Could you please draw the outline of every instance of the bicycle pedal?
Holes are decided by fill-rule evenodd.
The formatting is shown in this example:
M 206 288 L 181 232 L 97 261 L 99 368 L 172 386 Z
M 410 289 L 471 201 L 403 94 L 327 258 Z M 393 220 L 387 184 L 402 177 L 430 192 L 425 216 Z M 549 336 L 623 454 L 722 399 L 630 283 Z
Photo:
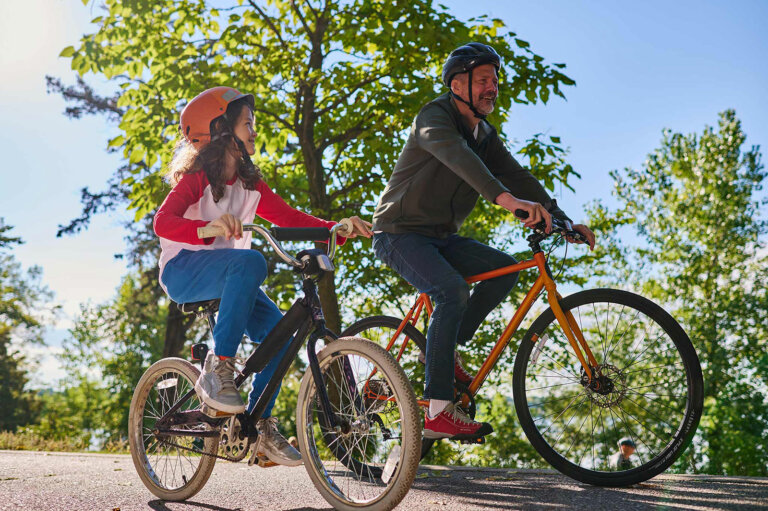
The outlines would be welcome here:
M 268 468 L 280 465 L 270 460 L 265 456 L 261 455 L 263 456 L 258 456 L 258 466 L 264 468 Z
M 236 414 L 231 413 L 218 410 L 212 408 L 205 404 L 201 405 L 201 412 L 209 417 L 214 418 L 218 418 L 231 416 Z
M 478 437 L 476 438 L 472 438 L 458 440 L 463 444 L 484 444 L 485 442 L 485 437 Z
M 248 466 L 257 465 L 263 468 L 268 468 L 279 465 L 278 464 L 270 460 L 263 452 L 257 452 L 251 455 L 248 462 Z

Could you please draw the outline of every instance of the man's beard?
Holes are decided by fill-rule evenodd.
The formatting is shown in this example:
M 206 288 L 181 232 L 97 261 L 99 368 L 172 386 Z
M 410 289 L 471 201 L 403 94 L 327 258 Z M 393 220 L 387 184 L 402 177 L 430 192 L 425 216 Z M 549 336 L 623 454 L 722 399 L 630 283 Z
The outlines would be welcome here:
M 498 96 L 481 96 L 476 103 L 475 106 L 479 111 L 485 115 L 487 115 L 493 112 L 495 108 L 495 103 Z

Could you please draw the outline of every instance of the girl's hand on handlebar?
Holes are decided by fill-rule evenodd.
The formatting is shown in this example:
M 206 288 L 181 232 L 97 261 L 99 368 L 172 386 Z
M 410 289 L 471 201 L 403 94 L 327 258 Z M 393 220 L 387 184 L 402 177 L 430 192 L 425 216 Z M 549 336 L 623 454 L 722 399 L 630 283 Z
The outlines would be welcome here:
M 550 213 L 541 204 L 516 198 L 508 192 L 504 192 L 496 198 L 496 203 L 514 214 L 516 209 L 522 210 L 528 213 L 528 217 L 524 219 L 519 218 L 527 228 L 533 228 L 543 220 L 546 224 L 545 233 L 550 234 L 552 227 L 552 218 Z
M 579 233 L 585 237 L 590 248 L 590 250 L 594 250 L 595 244 L 595 237 L 594 233 L 590 230 L 588 226 L 581 224 L 573 224 L 573 230 Z M 572 243 L 578 243 L 580 244 L 584 241 L 579 241 L 569 236 L 565 238 Z
M 243 229 L 241 220 L 230 214 L 224 214 L 219 218 L 208 223 L 207 225 L 221 227 L 225 232 L 225 239 L 229 240 L 233 237 L 238 240 L 242 238 L 243 233 Z
M 352 216 L 347 219 L 352 223 L 353 229 L 351 233 L 342 235 L 348 238 L 354 238 L 361 235 L 369 239 L 373 234 L 371 230 L 372 224 L 364 220 L 357 216 Z

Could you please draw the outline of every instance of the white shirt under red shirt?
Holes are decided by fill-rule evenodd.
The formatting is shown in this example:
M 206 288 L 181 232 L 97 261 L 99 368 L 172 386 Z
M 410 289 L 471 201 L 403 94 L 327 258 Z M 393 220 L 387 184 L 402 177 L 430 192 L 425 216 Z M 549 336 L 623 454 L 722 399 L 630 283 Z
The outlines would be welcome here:
M 165 265 L 183 249 L 192 251 L 228 248 L 249 249 L 251 245 L 251 232 L 245 232 L 240 240 L 232 238 L 228 240 L 223 237 L 201 239 L 197 238 L 197 229 L 228 213 L 238 218 L 244 223 L 251 223 L 256 215 L 280 227 L 332 227 L 336 223 L 321 219 L 297 210 L 290 206 L 261 180 L 253 191 L 245 189 L 241 180 L 236 177 L 226 183 L 224 194 L 218 202 L 213 201 L 212 189 L 205 173 L 201 171 L 184 175 L 168 195 L 154 217 L 154 231 L 160 239 L 161 251 L 159 262 L 161 277 Z

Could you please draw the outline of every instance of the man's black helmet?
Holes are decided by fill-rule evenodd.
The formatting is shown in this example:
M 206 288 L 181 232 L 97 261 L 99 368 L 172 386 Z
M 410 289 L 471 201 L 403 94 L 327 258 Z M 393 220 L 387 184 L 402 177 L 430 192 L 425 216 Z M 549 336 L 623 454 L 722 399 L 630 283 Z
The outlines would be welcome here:
M 622 437 L 618 442 L 618 446 L 621 447 L 622 445 L 626 445 L 631 447 L 634 448 L 636 447 L 635 442 L 629 437 Z
M 472 42 L 464 45 L 456 49 L 450 54 L 443 67 L 442 76 L 443 83 L 450 88 L 450 83 L 454 76 L 458 74 L 470 71 L 476 67 L 485 64 L 493 64 L 498 72 L 501 65 L 501 60 L 499 55 L 491 46 L 476 42 Z

